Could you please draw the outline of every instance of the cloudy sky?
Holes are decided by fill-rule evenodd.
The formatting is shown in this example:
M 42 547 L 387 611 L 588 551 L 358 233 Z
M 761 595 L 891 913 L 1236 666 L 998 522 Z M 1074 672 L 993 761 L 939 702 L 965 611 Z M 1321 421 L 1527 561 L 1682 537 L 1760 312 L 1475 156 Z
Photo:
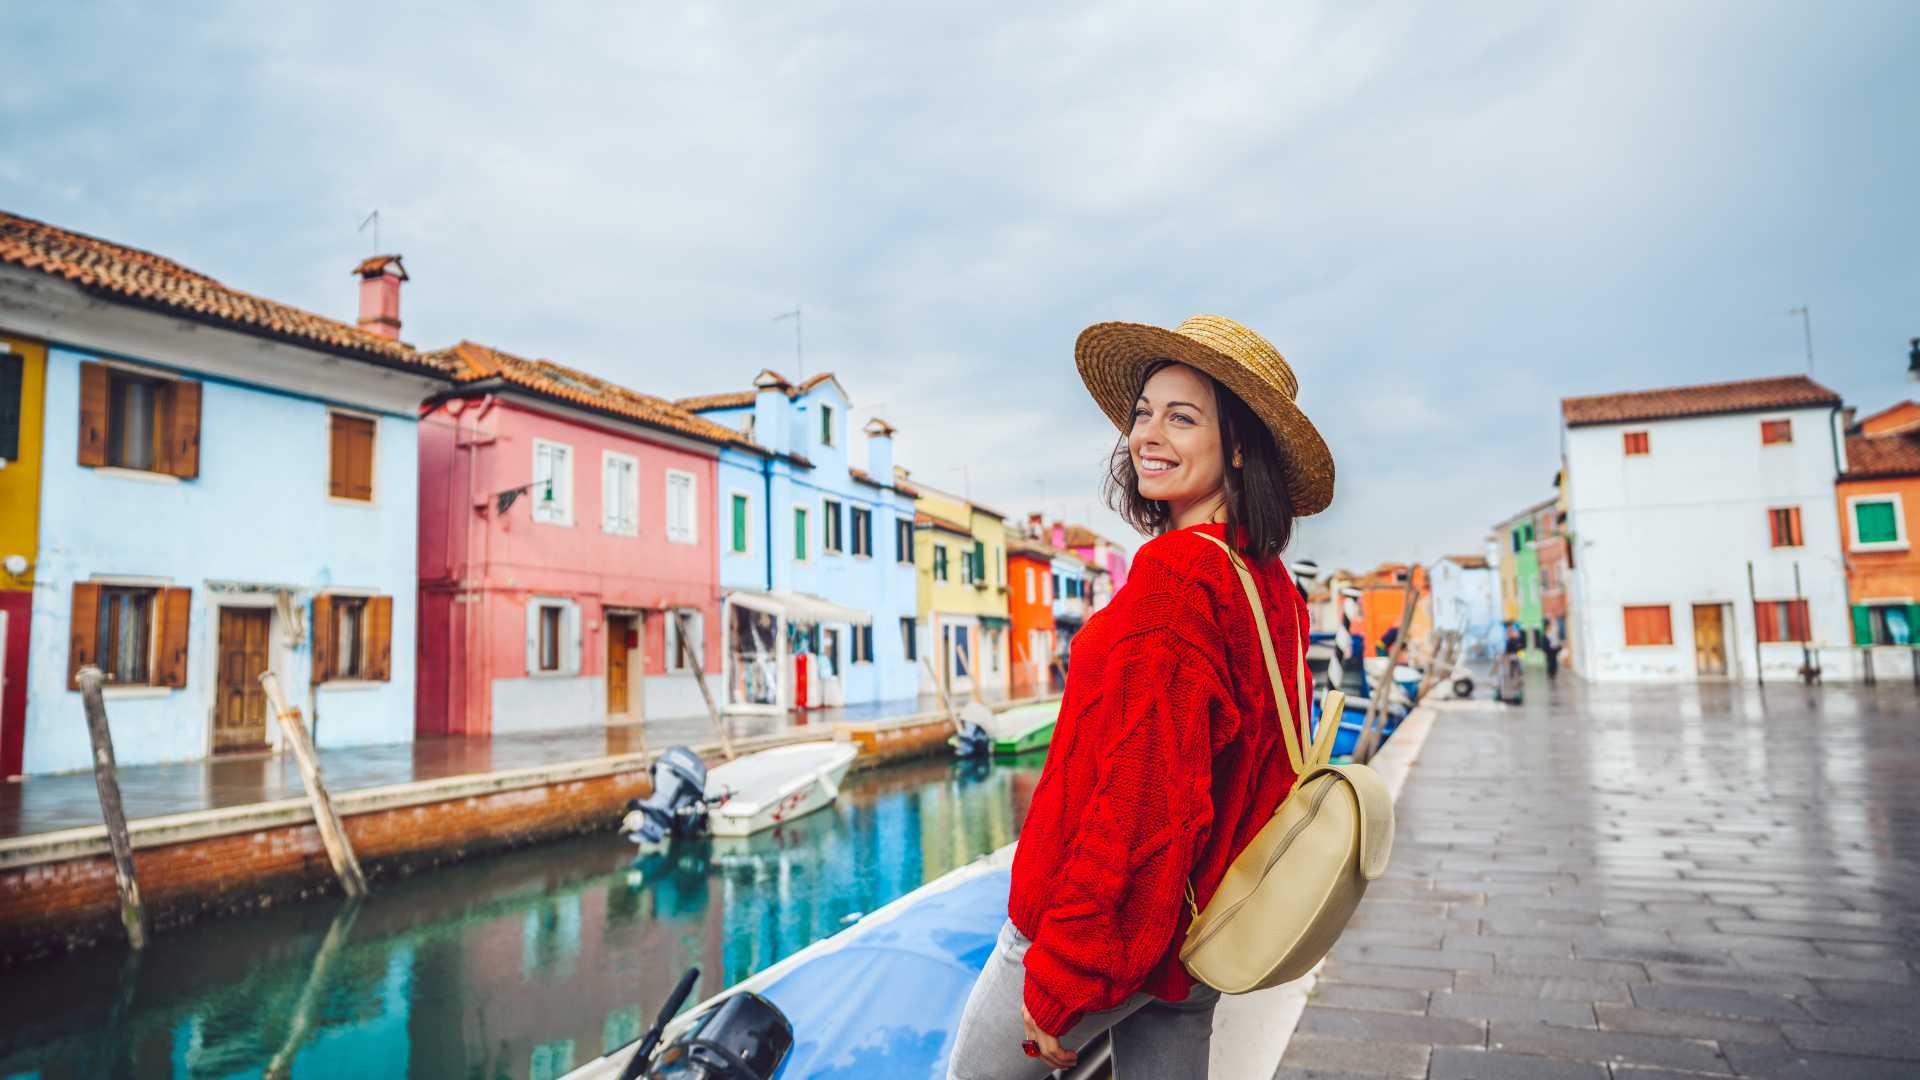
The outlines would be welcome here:
M 406 254 L 405 338 L 426 347 L 467 338 L 571 364 L 667 396 L 745 387 L 759 367 L 796 368 L 792 326 L 771 316 L 802 306 L 807 373 L 834 369 L 857 402 L 900 428 L 899 458 L 920 477 L 1018 515 L 1039 507 L 1133 539 L 1098 503 L 1098 476 L 1115 434 L 1078 385 L 1070 348 L 1081 326 L 1114 317 L 1170 325 L 1199 310 L 1229 314 L 1265 333 L 1291 359 L 1339 465 L 1335 506 L 1306 525 L 1296 552 L 1354 566 L 1477 548 L 1492 521 L 1551 492 L 1560 396 L 1806 370 L 1798 305 L 1811 305 L 1816 377 L 1867 411 L 1907 396 L 1905 344 L 1920 328 L 1920 4 L 1830 3 L 956 5 L 944 16 L 893 3 L 378 5 L 351 19 L 340 5 L 174 5 L 14 4 L 0 18 L 11 64 L 0 91 L 0 207 L 166 254 L 237 287 L 351 319 L 356 301 L 349 268 L 374 245 L 356 226 L 377 207 L 383 247 Z

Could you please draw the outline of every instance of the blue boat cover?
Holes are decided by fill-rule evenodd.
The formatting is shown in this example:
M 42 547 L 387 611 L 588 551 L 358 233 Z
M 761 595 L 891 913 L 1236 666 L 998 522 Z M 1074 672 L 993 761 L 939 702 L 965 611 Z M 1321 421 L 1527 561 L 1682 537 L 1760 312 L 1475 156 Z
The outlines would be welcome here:
M 778 1076 L 782 1080 L 829 1078 L 944 1078 L 952 1045 L 968 995 L 991 952 L 1007 912 L 1011 872 L 1001 868 L 919 900 L 886 923 L 847 931 L 851 936 L 839 948 L 799 965 L 762 992 L 792 1021 L 795 1043 Z

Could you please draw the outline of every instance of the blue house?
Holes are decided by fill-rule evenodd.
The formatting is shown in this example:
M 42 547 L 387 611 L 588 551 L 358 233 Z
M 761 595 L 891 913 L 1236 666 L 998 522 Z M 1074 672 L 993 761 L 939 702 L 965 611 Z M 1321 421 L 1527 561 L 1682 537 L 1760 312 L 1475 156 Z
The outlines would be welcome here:
M 742 433 L 769 453 L 721 449 L 717 501 L 726 708 L 742 712 L 863 704 L 916 698 L 919 685 L 919 630 L 912 530 L 914 490 L 894 475 L 892 428 L 876 417 L 864 426 L 866 468 L 853 465 L 850 454 L 850 398 L 833 374 L 820 374 L 795 385 L 773 371 L 761 371 L 752 390 L 683 399 L 679 404 Z
M 133 764 L 275 750 L 283 741 L 259 680 L 270 670 L 324 746 L 401 742 L 413 738 L 418 404 L 449 379 L 399 338 L 398 295 L 406 274 L 397 257 L 372 258 L 360 266 L 361 316 L 358 327 L 240 292 L 163 257 L 0 213 L 0 283 L 7 329 L 47 342 L 43 471 L 23 773 L 84 769 L 92 759 L 74 675 L 87 664 L 107 674 L 107 709 L 119 762 Z

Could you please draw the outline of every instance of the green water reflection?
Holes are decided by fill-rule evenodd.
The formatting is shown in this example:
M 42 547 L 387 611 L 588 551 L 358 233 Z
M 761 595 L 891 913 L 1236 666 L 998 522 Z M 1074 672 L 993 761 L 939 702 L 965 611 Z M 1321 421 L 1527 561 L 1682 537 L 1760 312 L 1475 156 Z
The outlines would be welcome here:
M 936 759 L 856 775 L 831 809 L 746 840 L 708 840 L 642 862 L 611 832 L 379 883 L 375 896 L 354 910 L 331 901 L 302 904 L 164 935 L 137 961 L 110 947 L 7 973 L 0 987 L 0 1077 L 231 1076 L 550 1078 L 636 1037 L 687 963 L 702 965 L 700 997 L 769 965 L 932 878 L 1015 839 L 1041 765 L 1038 757 L 990 770 Z

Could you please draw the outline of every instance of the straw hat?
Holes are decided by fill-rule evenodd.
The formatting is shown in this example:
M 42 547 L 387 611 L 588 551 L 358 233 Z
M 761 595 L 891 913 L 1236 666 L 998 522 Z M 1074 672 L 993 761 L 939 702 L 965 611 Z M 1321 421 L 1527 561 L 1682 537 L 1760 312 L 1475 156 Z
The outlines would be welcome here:
M 1136 323 L 1108 322 L 1091 325 L 1079 335 L 1075 351 L 1077 367 L 1092 397 L 1123 433 L 1130 430 L 1143 369 L 1152 361 L 1164 359 L 1179 362 L 1211 375 L 1240 398 L 1268 426 L 1281 453 L 1281 467 L 1297 517 L 1324 511 L 1333 498 L 1334 462 L 1321 436 L 1297 405 L 1298 383 L 1292 368 L 1274 346 L 1252 330 L 1221 315 L 1195 315 L 1173 330 Z

